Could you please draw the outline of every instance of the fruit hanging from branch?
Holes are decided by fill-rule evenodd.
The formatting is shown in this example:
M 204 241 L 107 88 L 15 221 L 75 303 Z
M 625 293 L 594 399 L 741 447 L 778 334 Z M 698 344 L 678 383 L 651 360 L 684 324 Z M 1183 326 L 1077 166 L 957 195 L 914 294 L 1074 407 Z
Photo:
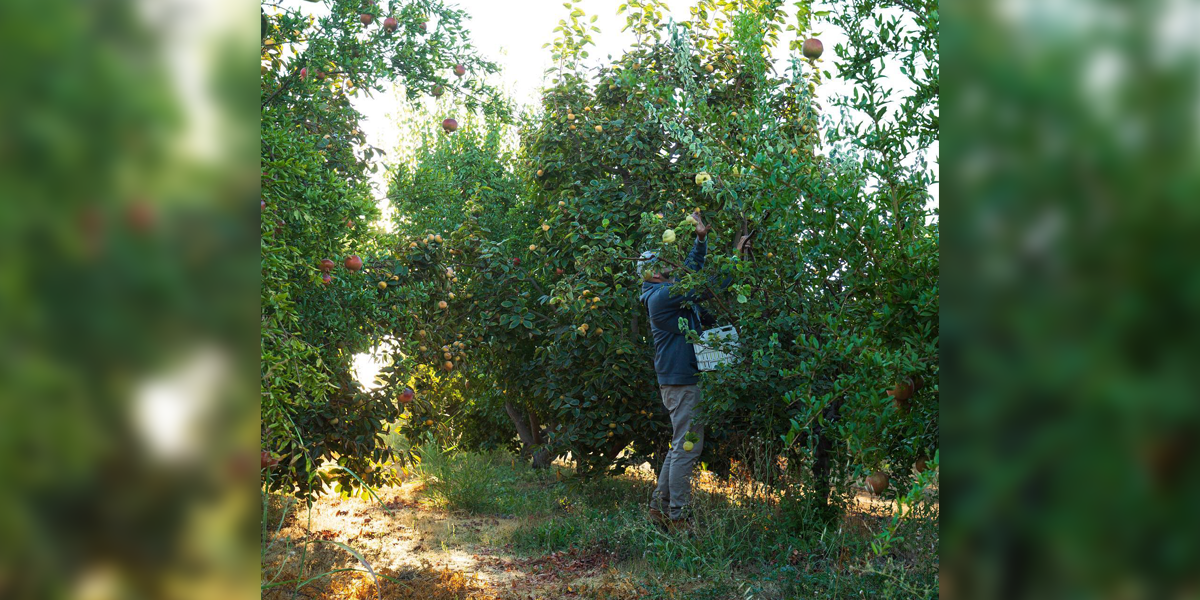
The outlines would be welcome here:
M 414 396 L 414 392 L 411 387 L 405 387 L 401 393 L 398 398 L 402 404 L 408 404 L 413 400 Z
M 671 244 L 675 242 L 677 237 L 676 233 L 673 229 L 669 229 L 664 232 L 662 236 L 662 240 L 664 244 Z
M 362 269 L 363 265 L 361 258 L 356 255 L 351 255 L 345 259 L 344 264 L 345 268 L 352 272 L 356 272 Z
M 910 399 L 913 395 L 914 387 L 912 379 L 904 381 L 898 382 L 895 386 L 887 391 L 887 394 L 895 400 L 899 402 L 904 402 Z
M 456 64 L 454 68 L 454 72 L 456 76 L 461 77 L 465 75 L 466 69 L 465 65 L 461 64 Z
M 320 262 L 320 270 L 323 272 L 328 273 L 332 271 L 336 266 L 334 262 L 329 259 L 322 259 Z
M 368 13 L 365 13 L 360 16 L 360 20 L 364 26 L 369 26 L 373 21 L 374 16 Z
M 458 124 L 456 120 L 452 118 L 447 118 L 442 122 L 442 126 L 446 133 L 450 133 L 455 131 L 458 127 Z
M 925 472 L 928 468 L 928 459 L 926 455 L 921 455 L 914 463 L 914 469 L 917 473 L 921 473 Z
M 802 52 L 805 57 L 811 60 L 815 60 L 821 56 L 823 52 L 823 44 L 818 38 L 807 38 L 802 45 Z
M 390 32 L 394 32 L 398 27 L 398 22 L 395 18 L 391 17 L 387 17 L 384 22 L 383 28 Z
M 706 182 L 711 181 L 712 178 L 711 175 L 706 172 L 699 172 L 695 177 L 695 182 L 697 185 L 701 185 Z
M 889 476 L 883 471 L 876 471 L 866 478 L 867 485 L 873 494 L 881 494 L 888 488 L 889 482 Z
M 444 91 L 444 87 L 440 85 L 436 85 L 431 89 L 431 94 L 435 97 L 439 97 L 443 95 Z

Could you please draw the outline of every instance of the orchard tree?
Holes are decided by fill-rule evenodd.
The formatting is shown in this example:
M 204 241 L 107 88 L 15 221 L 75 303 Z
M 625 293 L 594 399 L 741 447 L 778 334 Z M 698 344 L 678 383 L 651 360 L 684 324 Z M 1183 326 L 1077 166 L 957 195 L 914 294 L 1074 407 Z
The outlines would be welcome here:
M 409 96 L 448 93 L 461 98 L 463 106 L 502 117 L 506 109 L 499 95 L 481 81 L 497 68 L 479 58 L 465 40 L 464 14 L 437 1 L 385 2 L 338 0 L 324 3 L 329 12 L 318 19 L 294 9 L 265 8 L 262 13 L 262 109 L 261 113 L 262 213 L 261 355 L 263 448 L 268 454 L 270 488 L 311 497 L 321 490 L 323 481 L 336 481 L 335 490 L 346 491 L 389 481 L 389 475 L 377 466 L 391 458 L 378 437 L 399 413 L 392 387 L 366 393 L 350 374 L 353 355 L 390 340 L 404 339 L 417 321 L 409 316 L 409 307 L 424 301 L 441 279 L 423 253 L 399 253 L 391 238 L 370 226 L 380 216 L 366 179 L 381 151 L 367 145 L 350 97 L 371 91 L 381 92 L 389 82 L 400 82 Z M 335 460 L 343 469 L 318 471 L 325 459 Z
M 679 264 L 691 238 L 683 218 L 698 207 L 715 227 L 705 272 L 682 277 L 683 289 L 710 289 L 714 275 L 733 277 L 729 292 L 718 293 L 708 307 L 718 324 L 736 324 L 742 339 L 736 362 L 704 376 L 707 418 L 713 433 L 704 460 L 727 466 L 732 449 L 754 443 L 770 450 L 765 478 L 822 505 L 860 487 L 869 473 L 888 472 L 893 485 L 902 485 L 911 469 L 932 457 L 937 441 L 937 224 L 926 212 L 930 176 L 912 157 L 928 146 L 937 115 L 924 103 L 926 129 L 887 141 L 825 116 L 817 86 L 828 76 L 811 35 L 813 18 L 805 4 L 789 15 L 778 2 L 699 2 L 686 23 L 664 24 L 662 4 L 649 1 L 621 5 L 636 42 L 624 55 L 591 68 L 585 63 L 594 28 L 578 6 L 561 22 L 551 49 L 555 65 L 538 111 L 524 119 L 513 175 L 501 167 L 508 158 L 492 151 L 479 164 L 446 148 L 428 153 L 410 179 L 397 179 L 392 194 L 409 195 L 417 229 L 450 231 L 463 293 L 447 305 L 451 329 L 484 345 L 463 374 L 496 401 L 479 403 L 489 427 L 507 417 L 525 448 L 540 461 L 569 452 L 585 472 L 655 457 L 665 449 L 667 425 L 651 370 L 652 347 L 631 259 L 645 249 L 659 249 L 667 261 Z M 779 75 L 769 53 L 788 29 L 798 32 L 785 73 Z M 738 236 L 753 235 L 753 251 L 741 262 L 730 259 Z M 937 60 L 928 31 L 911 35 L 916 51 Z M 837 49 L 863 65 L 874 48 L 858 46 Z M 889 93 L 852 73 L 861 97 Z M 936 83 L 917 91 L 936 102 Z

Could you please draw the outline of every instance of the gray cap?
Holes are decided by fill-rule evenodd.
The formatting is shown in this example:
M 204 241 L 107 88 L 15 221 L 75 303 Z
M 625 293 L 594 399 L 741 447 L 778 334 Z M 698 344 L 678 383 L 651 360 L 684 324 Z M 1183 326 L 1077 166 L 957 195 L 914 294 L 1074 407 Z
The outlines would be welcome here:
M 647 250 L 641 254 L 639 262 L 637 264 L 637 272 L 639 276 L 643 276 L 648 272 L 655 272 L 658 267 L 657 252 Z

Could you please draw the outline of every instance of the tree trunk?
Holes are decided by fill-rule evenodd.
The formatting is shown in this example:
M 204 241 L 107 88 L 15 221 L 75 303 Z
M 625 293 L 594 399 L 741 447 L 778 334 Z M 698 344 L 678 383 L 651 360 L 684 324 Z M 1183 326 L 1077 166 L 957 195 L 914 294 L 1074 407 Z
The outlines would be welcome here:
M 543 446 L 536 451 L 533 455 L 531 464 L 534 469 L 547 469 L 551 464 L 554 458 L 547 447 Z
M 606 468 L 614 462 L 621 451 L 632 441 L 632 437 L 627 436 L 622 438 L 615 439 L 610 443 L 610 447 L 605 451 Z
M 829 503 L 829 496 L 831 491 L 830 476 L 833 446 L 833 437 L 828 431 L 838 419 L 841 405 L 844 399 L 838 398 L 830 403 L 823 411 L 823 417 L 824 425 L 819 423 L 813 427 L 816 440 L 813 457 L 814 461 L 812 469 L 814 486 L 814 501 L 819 513 L 825 518 L 833 518 L 834 514 Z
M 534 444 L 540 446 L 543 442 L 541 434 L 541 428 L 535 411 L 529 411 L 529 422 Z
M 530 426 L 536 424 L 535 417 L 526 415 L 517 407 L 506 401 L 505 409 L 516 429 L 522 444 L 522 457 L 531 458 L 533 468 L 547 468 L 552 461 L 553 457 L 549 455 L 549 451 L 538 443 L 541 434 Z

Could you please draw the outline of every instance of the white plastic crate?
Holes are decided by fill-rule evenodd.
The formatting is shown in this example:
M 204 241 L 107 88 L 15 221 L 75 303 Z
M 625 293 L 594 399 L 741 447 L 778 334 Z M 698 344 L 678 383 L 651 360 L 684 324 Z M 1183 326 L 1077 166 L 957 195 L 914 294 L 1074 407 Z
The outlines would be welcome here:
M 737 349 L 738 335 L 733 324 L 704 331 L 701 337 L 701 343 L 693 345 L 700 371 L 713 371 L 720 365 L 732 363 L 733 359 L 732 351 Z

